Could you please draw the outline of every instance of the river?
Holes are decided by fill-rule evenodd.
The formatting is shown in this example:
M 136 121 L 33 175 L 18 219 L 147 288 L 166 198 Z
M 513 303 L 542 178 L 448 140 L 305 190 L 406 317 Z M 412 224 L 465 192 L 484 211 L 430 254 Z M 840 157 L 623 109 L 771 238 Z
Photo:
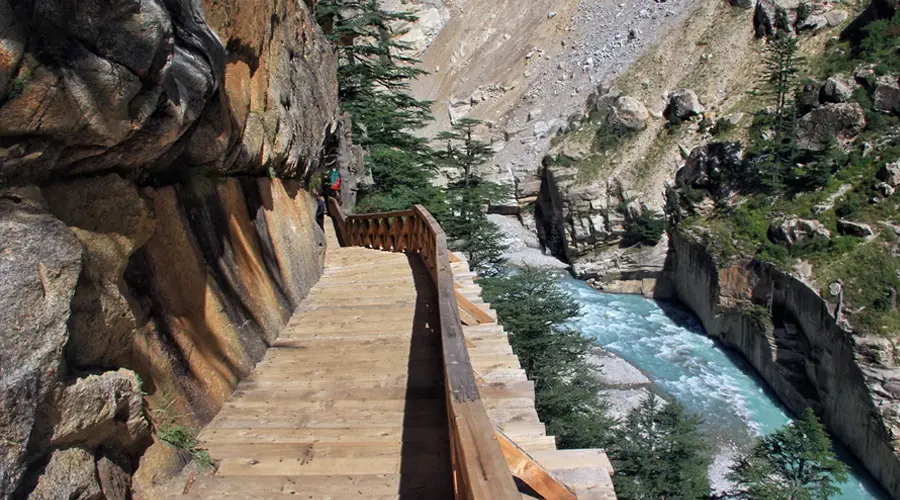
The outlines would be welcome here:
M 574 326 L 600 346 L 618 355 L 647 374 L 657 389 L 678 399 L 688 410 L 703 415 L 705 428 L 719 448 L 717 464 L 735 450 L 746 449 L 755 436 L 772 432 L 790 421 L 791 415 L 772 395 L 765 384 L 738 354 L 727 350 L 707 336 L 696 318 L 685 310 L 638 296 L 600 293 L 582 282 L 567 277 L 562 280 L 561 287 L 578 301 L 582 309 L 582 316 L 573 322 Z M 889 499 L 855 461 L 848 459 L 852 472 L 849 482 L 842 485 L 842 495 L 833 498 L 845 500 Z

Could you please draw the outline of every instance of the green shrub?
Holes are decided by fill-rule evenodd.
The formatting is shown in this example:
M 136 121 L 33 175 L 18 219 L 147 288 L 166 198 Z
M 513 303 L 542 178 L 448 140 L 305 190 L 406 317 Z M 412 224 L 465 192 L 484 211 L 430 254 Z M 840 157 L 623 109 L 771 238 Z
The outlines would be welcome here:
M 648 210 L 643 210 L 639 215 L 627 219 L 625 225 L 625 239 L 627 244 L 643 244 L 653 246 L 659 242 L 665 230 L 665 219 L 658 213 Z

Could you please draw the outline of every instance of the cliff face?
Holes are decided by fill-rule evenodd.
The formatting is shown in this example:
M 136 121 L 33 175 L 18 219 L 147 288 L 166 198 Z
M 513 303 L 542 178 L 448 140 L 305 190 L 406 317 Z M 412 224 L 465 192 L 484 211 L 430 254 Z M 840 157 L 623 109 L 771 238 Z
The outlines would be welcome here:
M 198 166 L 211 173 L 274 173 L 285 176 L 301 175 L 319 163 L 319 151 L 327 133 L 336 130 L 336 61 L 308 8 L 302 3 L 286 1 L 210 2 L 203 6 L 198 0 L 117 0 L 113 2 L 86 2 L 2 0 L 0 7 L 4 21 L 0 28 L 0 123 L 2 175 L 10 180 L 35 182 L 113 170 L 139 179 Z
M 0 0 L 0 493 L 0 497 L 101 498 L 152 497 L 151 487 L 176 471 L 181 459 L 154 436 L 163 425 L 201 426 L 210 420 L 239 381 L 251 370 L 322 272 L 325 238 L 315 222 L 315 200 L 303 190 L 317 170 L 335 163 L 344 172 L 345 202 L 352 205 L 355 182 L 363 174 L 360 151 L 349 142 L 345 119 L 337 115 L 336 60 L 307 3 L 282 0 L 224 1 L 167 0 L 61 1 Z M 140 464 L 131 494 L 132 475 Z
M 859 336 L 838 326 L 831 312 L 835 309 L 805 284 L 765 263 L 745 262 L 729 265 L 718 263 L 704 247 L 688 235 L 673 232 L 671 262 L 673 274 L 672 286 L 678 298 L 698 316 L 708 333 L 746 358 L 789 409 L 798 412 L 808 407 L 814 409 L 828 428 L 854 454 L 893 497 L 900 497 L 900 454 L 894 442 L 900 435 L 897 419 L 900 408 L 900 369 L 896 366 L 894 346 L 887 339 Z M 760 311 L 757 315 L 746 312 L 754 310 Z

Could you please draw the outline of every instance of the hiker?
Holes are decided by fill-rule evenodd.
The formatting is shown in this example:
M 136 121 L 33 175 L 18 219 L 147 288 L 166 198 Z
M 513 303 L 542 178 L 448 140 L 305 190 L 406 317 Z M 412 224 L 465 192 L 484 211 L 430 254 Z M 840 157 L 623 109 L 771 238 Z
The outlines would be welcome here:
M 316 199 L 317 203 L 316 214 L 316 222 L 324 232 L 324 220 L 326 209 L 326 204 L 325 199 L 322 194 L 321 189 L 314 189 L 314 195 Z

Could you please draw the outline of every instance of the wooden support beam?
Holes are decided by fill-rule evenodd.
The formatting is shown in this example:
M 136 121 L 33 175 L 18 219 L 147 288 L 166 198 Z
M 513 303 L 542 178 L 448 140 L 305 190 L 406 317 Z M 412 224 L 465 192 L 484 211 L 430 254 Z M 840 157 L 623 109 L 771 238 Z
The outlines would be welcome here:
M 450 261 L 452 263 L 457 263 L 462 262 L 462 260 L 452 252 L 448 252 Z
M 577 500 L 576 495 L 566 486 L 558 481 L 525 451 L 501 431 L 495 428 L 495 432 L 508 466 L 512 474 L 539 494 L 546 500 Z
M 469 326 L 475 326 L 483 324 L 495 324 L 494 319 L 486 312 L 473 303 L 456 289 L 455 293 L 460 313 L 460 317 L 464 325 Z

